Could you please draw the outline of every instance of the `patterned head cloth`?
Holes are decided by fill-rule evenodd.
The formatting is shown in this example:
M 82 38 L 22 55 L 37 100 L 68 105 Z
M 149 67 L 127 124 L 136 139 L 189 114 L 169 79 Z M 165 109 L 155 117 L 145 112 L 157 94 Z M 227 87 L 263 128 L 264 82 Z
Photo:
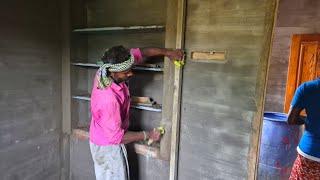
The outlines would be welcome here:
M 134 62 L 134 56 L 132 55 L 130 55 L 129 59 L 121 63 L 115 64 L 108 64 L 110 63 L 104 64 L 103 62 L 99 61 L 98 64 L 101 64 L 97 74 L 98 86 L 99 89 L 103 89 L 109 86 L 112 82 L 109 71 L 110 72 L 122 72 L 128 70 L 133 66 Z

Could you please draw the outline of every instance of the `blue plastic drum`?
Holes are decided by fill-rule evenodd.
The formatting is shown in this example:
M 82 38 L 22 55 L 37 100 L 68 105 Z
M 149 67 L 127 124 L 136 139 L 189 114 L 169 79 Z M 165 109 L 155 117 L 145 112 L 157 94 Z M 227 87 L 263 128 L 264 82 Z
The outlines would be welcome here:
M 258 175 L 258 179 L 270 179 L 274 180 L 279 179 L 288 179 L 294 162 L 297 156 L 296 148 L 299 142 L 302 132 L 301 126 L 297 125 L 288 125 L 286 121 L 287 119 L 287 115 L 283 113 L 273 112 L 265 112 L 264 115 L 263 127 L 262 132 L 260 148 L 259 164 Z

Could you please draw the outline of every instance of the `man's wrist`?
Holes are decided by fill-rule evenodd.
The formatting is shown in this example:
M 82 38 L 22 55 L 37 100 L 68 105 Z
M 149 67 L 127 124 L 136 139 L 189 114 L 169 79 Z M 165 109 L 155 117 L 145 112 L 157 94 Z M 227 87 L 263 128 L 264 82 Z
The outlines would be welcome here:
M 146 141 L 148 138 L 148 134 L 144 131 L 142 131 L 144 137 L 144 141 Z

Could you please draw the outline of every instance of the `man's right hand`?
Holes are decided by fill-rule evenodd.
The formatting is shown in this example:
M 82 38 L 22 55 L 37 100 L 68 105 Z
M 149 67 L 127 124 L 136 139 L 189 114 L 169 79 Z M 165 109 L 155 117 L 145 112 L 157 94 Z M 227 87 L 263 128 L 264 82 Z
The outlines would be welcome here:
M 179 60 L 179 61 L 183 59 L 184 54 L 183 50 L 179 49 L 174 49 L 176 50 L 166 50 L 166 55 L 164 56 L 167 56 L 171 61 L 178 60 Z
M 148 132 L 148 138 L 154 141 L 155 142 L 160 140 L 161 134 L 159 130 L 155 129 L 153 129 L 153 130 Z

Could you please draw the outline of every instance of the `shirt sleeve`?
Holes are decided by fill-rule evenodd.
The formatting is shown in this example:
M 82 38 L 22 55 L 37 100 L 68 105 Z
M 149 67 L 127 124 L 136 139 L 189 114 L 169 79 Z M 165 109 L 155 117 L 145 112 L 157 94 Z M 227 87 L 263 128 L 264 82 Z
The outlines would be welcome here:
M 117 101 L 112 101 L 102 106 L 100 113 L 100 116 L 101 122 L 99 123 L 103 130 L 111 145 L 112 144 L 120 144 L 124 135 L 125 131 L 122 127 L 122 121 L 120 105 Z
M 143 60 L 141 50 L 138 48 L 134 48 L 130 49 L 131 56 L 132 55 L 133 55 L 135 60 L 135 64 L 142 64 Z
M 305 108 L 305 104 L 304 103 L 305 99 L 304 98 L 304 94 L 305 84 L 303 84 L 299 86 L 296 91 L 291 103 L 291 106 L 294 108 Z

